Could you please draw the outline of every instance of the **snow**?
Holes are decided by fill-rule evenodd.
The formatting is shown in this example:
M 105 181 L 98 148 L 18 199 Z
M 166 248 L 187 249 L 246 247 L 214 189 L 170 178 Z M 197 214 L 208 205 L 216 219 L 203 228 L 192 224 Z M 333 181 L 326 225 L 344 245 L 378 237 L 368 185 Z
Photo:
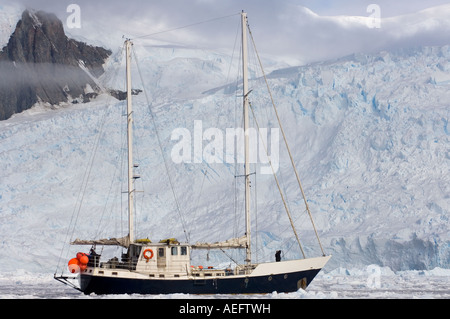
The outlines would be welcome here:
M 22 15 L 23 10 L 22 6 L 17 4 L 1 4 L 0 7 L 0 50 L 7 44 L 11 35 L 14 31 L 17 23 L 20 19 Z
M 336 60 L 277 70 L 269 74 L 270 83 L 325 251 L 334 257 L 307 290 L 289 294 L 271 294 L 269 298 L 449 298 L 450 258 L 449 221 L 450 197 L 450 137 L 448 123 L 450 111 L 450 46 L 403 49 L 370 55 L 357 54 Z M 118 237 L 125 235 L 118 216 L 125 210 L 120 196 L 125 184 L 120 184 L 121 157 L 124 103 L 101 94 L 96 100 L 87 104 L 64 105 L 54 108 L 38 105 L 0 124 L 0 298 L 97 298 L 83 296 L 54 281 L 52 277 L 61 257 L 61 251 L 69 238 Z M 174 128 L 186 128 L 192 132 L 195 120 L 203 120 L 203 129 L 236 127 L 235 116 L 240 116 L 240 88 L 232 83 L 239 77 L 229 73 L 238 66 L 226 53 L 175 46 L 140 45 L 135 46 L 140 71 L 144 80 L 143 85 L 136 76 L 134 87 L 147 89 L 177 199 L 181 206 L 182 217 L 177 213 L 145 95 L 139 94 L 135 100 L 137 156 L 140 195 L 137 206 L 138 236 L 155 240 L 172 237 L 185 241 L 185 233 L 180 218 L 188 225 L 187 233 L 191 241 L 218 241 L 241 235 L 236 226 L 244 227 L 243 219 L 234 222 L 234 166 L 222 164 L 171 163 L 170 156 L 174 142 L 169 139 Z M 252 191 L 257 190 L 258 226 L 253 232 L 255 256 L 259 261 L 272 260 L 275 250 L 282 249 L 285 258 L 299 258 L 299 251 L 289 231 L 290 227 L 280 202 L 272 176 L 264 175 L 252 181 Z M 281 180 L 308 257 L 320 254 L 301 199 L 295 191 L 297 182 L 290 172 L 287 154 L 283 150 L 280 154 Z M 263 127 L 277 127 L 263 83 L 253 61 L 251 68 L 251 99 Z M 115 54 L 106 65 L 107 71 L 100 80 L 106 87 L 122 88 L 123 61 Z M 223 264 L 228 260 L 221 252 L 208 254 L 210 263 Z M 206 253 L 194 255 L 194 263 L 199 262 Z M 64 266 L 69 255 L 75 252 L 74 248 L 60 261 Z M 77 217 L 77 226 L 73 230 L 72 215 Z M 172 295 L 167 298 L 187 298 L 191 296 Z M 105 232 L 96 226 L 106 222 Z

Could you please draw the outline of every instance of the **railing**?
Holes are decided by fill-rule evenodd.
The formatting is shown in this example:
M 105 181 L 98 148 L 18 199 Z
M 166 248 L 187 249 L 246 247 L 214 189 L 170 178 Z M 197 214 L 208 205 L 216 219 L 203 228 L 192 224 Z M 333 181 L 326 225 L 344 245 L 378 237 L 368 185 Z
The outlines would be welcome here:
M 96 255 L 98 256 L 90 256 L 88 266 L 92 267 L 96 267 L 108 269 L 117 269 L 136 270 L 137 262 L 137 258 L 129 258 L 122 256 L 122 257 L 120 261 L 117 257 L 112 258 L 106 262 L 101 262 L 100 264 L 100 255 Z
M 224 276 L 243 275 L 251 273 L 257 265 L 239 265 L 234 269 L 229 268 L 225 269 L 215 269 L 211 267 L 205 268 L 200 266 L 194 267 L 194 266 L 188 271 L 188 275 L 191 275 L 195 277 Z M 137 266 L 138 261 L 138 257 L 130 258 L 124 253 L 120 261 L 117 257 L 112 258 L 105 262 L 100 262 L 100 255 L 90 255 L 89 260 L 88 267 L 95 267 L 105 269 L 122 269 L 126 270 L 135 271 Z

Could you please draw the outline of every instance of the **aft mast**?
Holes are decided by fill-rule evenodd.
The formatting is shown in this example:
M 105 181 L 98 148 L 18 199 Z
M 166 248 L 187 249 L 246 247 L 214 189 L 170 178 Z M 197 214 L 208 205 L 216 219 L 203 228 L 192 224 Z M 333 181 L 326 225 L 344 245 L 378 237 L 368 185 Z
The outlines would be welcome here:
M 242 33 L 242 46 L 243 68 L 243 96 L 244 118 L 244 132 L 245 136 L 244 140 L 245 150 L 245 209 L 246 231 L 246 261 L 247 265 L 251 265 L 251 230 L 250 207 L 250 176 L 249 153 L 249 105 L 248 94 L 250 93 L 248 89 L 248 67 L 247 32 L 247 14 L 244 12 L 241 13 Z
M 133 158 L 133 119 L 132 100 L 131 77 L 131 51 L 132 43 L 128 38 L 125 42 L 126 50 L 126 67 L 127 89 L 127 132 L 128 154 L 128 203 L 129 241 L 130 244 L 134 242 L 134 188 L 133 184 L 134 176 L 133 171 L 134 167 Z

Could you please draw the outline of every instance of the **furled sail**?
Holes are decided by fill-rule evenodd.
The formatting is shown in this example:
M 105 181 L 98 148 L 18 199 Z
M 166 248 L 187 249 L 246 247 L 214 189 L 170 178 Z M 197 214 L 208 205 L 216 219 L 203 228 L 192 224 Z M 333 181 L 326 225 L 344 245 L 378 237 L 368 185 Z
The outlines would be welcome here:
M 192 245 L 192 248 L 197 249 L 207 249 L 234 248 L 246 248 L 247 238 L 244 234 L 244 236 L 237 238 L 232 238 L 228 240 L 220 242 L 210 243 L 203 243 L 197 242 L 196 244 Z
M 129 247 L 130 243 L 129 236 L 124 236 L 126 237 L 118 238 L 101 239 L 95 240 L 84 240 L 76 239 L 75 241 L 71 242 L 71 245 L 96 245 L 117 246 L 121 246 L 127 248 Z

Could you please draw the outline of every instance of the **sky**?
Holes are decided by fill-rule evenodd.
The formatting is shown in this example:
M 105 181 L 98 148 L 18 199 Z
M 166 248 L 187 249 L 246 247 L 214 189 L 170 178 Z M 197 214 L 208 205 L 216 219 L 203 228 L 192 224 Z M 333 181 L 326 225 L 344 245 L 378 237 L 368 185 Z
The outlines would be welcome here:
M 69 4 L 77 4 L 80 10 L 81 28 L 67 28 L 69 33 L 88 40 L 95 38 L 104 40 L 110 48 L 115 45 L 115 40 L 120 46 L 123 36 L 133 38 L 167 30 L 178 29 L 175 31 L 162 33 L 144 39 L 162 40 L 181 45 L 213 48 L 233 45 L 239 20 L 238 14 L 242 9 L 248 13 L 249 23 L 260 54 L 282 58 L 292 64 L 300 64 L 337 58 L 354 53 L 363 52 L 374 52 L 411 46 L 450 44 L 450 0 L 430 0 L 426 1 L 410 0 L 338 0 L 169 0 L 129 0 L 125 1 L 51 0 L 19 0 L 23 5 L 34 9 L 53 12 L 64 22 L 71 17 L 72 12 L 66 12 Z M 215 20 L 209 23 L 195 24 L 199 22 L 234 15 L 233 17 Z M 12 0 L 0 0 L 0 3 L 17 2 Z M 190 28 L 177 29 L 180 27 L 193 24 Z

